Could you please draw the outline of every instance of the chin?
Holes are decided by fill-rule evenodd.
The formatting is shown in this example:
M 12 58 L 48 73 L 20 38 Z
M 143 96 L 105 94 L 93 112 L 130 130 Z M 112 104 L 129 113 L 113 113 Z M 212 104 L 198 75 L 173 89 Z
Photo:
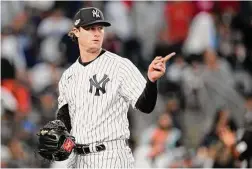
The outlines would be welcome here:
M 92 47 L 88 49 L 88 52 L 93 53 L 99 52 L 98 51 L 102 48 L 100 47 Z

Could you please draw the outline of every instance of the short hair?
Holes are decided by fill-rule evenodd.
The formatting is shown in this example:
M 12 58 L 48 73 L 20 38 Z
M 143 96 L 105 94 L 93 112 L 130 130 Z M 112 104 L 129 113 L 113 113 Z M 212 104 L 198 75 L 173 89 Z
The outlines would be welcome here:
M 78 44 L 78 39 L 74 33 L 72 29 L 68 34 L 68 35 L 73 42 Z M 77 29 L 78 29 L 78 28 L 77 27 Z

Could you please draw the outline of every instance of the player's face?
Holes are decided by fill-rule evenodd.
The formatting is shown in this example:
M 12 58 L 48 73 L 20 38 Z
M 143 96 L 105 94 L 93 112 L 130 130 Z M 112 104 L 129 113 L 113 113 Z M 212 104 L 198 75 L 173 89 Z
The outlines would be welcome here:
M 92 26 L 81 28 L 83 27 L 80 27 L 79 32 L 77 38 L 78 36 L 78 43 L 82 46 L 88 50 L 99 50 L 102 46 L 104 35 L 104 27 L 101 25 L 92 25 Z

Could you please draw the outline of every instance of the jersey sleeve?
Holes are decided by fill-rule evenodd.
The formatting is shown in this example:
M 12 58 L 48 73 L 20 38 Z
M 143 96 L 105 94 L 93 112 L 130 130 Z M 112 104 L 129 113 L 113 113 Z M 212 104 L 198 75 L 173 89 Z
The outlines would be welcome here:
M 61 78 L 58 85 L 59 92 L 58 101 L 58 109 L 59 109 L 66 104 L 67 104 L 66 96 L 65 93 L 65 89 L 66 91 L 64 84 L 63 85 L 64 80 L 62 76 Z
M 137 108 L 135 106 L 138 99 L 142 93 L 146 85 L 146 80 L 136 66 L 128 59 L 124 58 L 122 63 L 120 63 L 119 72 L 119 78 L 120 84 L 119 91 L 120 95 L 126 99 L 128 101 L 129 101 L 133 108 Z

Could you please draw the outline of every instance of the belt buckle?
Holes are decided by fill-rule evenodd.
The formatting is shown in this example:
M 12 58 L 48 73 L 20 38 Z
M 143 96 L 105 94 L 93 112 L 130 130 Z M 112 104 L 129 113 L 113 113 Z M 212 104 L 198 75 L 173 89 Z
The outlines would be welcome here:
M 86 146 L 84 145 L 82 146 L 83 154 L 83 155 L 87 155 L 88 153 L 85 152 L 85 150 Z
M 126 146 L 129 146 L 129 140 L 127 139 L 123 140 L 125 141 Z
M 97 152 L 103 151 L 106 150 L 106 146 L 102 143 L 98 144 L 95 146 Z

